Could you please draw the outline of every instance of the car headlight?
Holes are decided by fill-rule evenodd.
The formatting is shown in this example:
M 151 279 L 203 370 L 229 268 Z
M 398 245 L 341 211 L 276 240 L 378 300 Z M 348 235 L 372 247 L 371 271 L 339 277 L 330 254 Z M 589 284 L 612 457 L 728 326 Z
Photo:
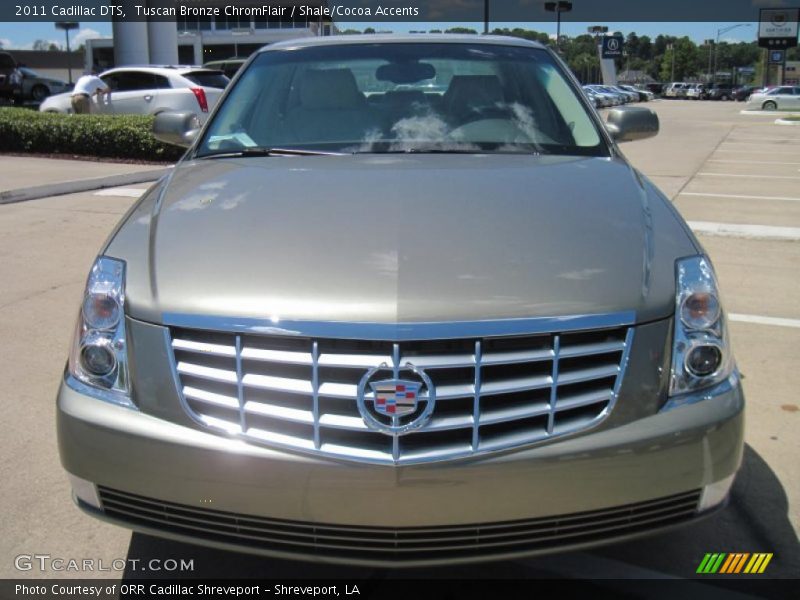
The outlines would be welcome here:
M 717 281 L 711 264 L 707 257 L 698 256 L 676 261 L 676 312 L 671 373 L 670 395 L 674 396 L 699 390 L 716 384 L 728 378 L 735 367 L 729 343 L 724 313 L 721 306 Z
M 107 257 L 99 257 L 94 264 L 87 282 L 84 297 L 75 332 L 68 367 L 69 375 L 81 385 L 81 391 L 101 399 L 128 406 L 133 406 L 130 396 L 124 316 L 124 302 L 125 262 Z

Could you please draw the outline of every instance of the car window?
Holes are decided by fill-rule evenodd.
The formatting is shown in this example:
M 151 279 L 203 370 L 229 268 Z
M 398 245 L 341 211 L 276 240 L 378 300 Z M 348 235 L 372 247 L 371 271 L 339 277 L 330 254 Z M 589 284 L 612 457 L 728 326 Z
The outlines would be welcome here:
M 158 89 L 168 89 L 172 87 L 172 85 L 170 81 L 167 77 L 162 75 L 154 74 L 153 77 L 154 83 L 154 87 Z
M 108 85 L 112 92 L 116 91 L 119 92 L 145 90 L 157 88 L 153 73 L 138 71 L 120 71 L 105 75 L 101 79 Z
M 205 87 L 224 89 L 230 81 L 221 71 L 194 71 L 183 75 L 183 76 L 194 84 Z
M 252 62 L 218 112 L 199 147 L 199 155 L 250 146 L 307 148 L 346 152 L 457 151 L 466 152 L 530 152 L 583 155 L 608 155 L 608 150 L 578 91 L 574 89 L 547 51 L 535 48 L 484 44 L 422 44 L 378 43 L 264 52 Z
M 29 68 L 25 67 L 20 67 L 19 70 L 22 73 L 26 76 L 31 77 L 39 77 L 39 74 L 33 70 Z
M 782 95 L 787 94 L 791 95 L 792 93 L 792 88 L 788 87 L 777 87 L 779 88 L 775 88 L 769 92 L 767 93 L 770 95 Z

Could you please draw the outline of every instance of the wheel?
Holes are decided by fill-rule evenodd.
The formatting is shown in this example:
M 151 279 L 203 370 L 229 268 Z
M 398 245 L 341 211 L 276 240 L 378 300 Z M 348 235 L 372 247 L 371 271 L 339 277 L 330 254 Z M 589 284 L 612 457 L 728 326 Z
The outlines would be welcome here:
M 773 101 L 766 101 L 762 106 L 763 110 L 772 111 L 776 110 L 777 108 L 777 104 Z
M 37 102 L 41 102 L 50 95 L 49 89 L 45 86 L 40 84 L 33 87 L 31 93 L 32 98 Z
M 722 95 L 721 100 L 724 101 L 728 101 L 730 99 L 728 95 Z

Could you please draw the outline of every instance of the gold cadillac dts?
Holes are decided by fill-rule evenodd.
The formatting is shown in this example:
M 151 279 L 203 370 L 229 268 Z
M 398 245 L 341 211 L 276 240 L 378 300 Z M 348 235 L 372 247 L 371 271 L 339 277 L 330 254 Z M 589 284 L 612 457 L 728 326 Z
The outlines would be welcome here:
M 723 507 L 742 456 L 744 400 L 729 341 L 714 268 L 699 243 L 662 193 L 624 158 L 616 143 L 655 135 L 658 117 L 647 108 L 614 108 L 603 122 L 558 56 L 534 42 L 493 36 L 375 36 L 306 39 L 269 45 L 248 60 L 202 129 L 192 113 L 164 113 L 155 119 L 158 138 L 188 147 L 183 160 L 136 203 L 111 235 L 91 270 L 57 404 L 59 448 L 78 506 L 92 516 L 150 534 L 223 548 L 282 557 L 394 567 L 508 558 L 619 541 L 692 521 Z

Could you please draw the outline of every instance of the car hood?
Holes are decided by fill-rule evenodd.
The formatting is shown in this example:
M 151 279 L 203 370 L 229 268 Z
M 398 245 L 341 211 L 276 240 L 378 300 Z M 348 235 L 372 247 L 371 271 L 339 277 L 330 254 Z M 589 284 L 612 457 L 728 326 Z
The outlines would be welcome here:
M 656 190 L 621 158 L 540 157 L 528 155 L 386 155 L 206 159 L 180 163 L 170 178 L 154 187 L 139 203 L 111 239 L 105 253 L 127 260 L 126 300 L 130 316 L 156 323 L 173 314 L 326 321 L 415 322 L 596 314 L 635 311 L 639 321 L 666 317 L 674 311 L 674 259 L 697 252 L 690 234 Z

